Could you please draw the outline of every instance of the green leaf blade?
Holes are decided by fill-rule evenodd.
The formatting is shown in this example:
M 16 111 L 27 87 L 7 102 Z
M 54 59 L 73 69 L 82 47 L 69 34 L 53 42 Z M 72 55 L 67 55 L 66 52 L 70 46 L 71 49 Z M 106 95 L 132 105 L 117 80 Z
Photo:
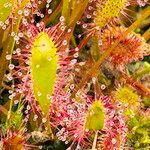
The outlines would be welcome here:
M 56 79 L 56 74 L 58 66 L 58 62 L 57 49 L 54 44 L 52 40 L 49 37 L 47 33 L 43 32 L 41 32 L 37 36 L 32 49 L 31 66 L 31 73 L 33 85 L 33 92 L 36 99 L 39 103 L 42 110 L 45 114 L 47 114 L 49 109 L 50 103 L 50 97 L 53 91 Z

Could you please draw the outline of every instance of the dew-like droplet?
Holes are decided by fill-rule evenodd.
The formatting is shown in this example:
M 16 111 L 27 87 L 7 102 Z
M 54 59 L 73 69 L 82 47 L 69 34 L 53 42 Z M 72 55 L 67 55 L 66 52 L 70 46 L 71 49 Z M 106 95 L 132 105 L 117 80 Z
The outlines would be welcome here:
M 6 60 L 11 60 L 12 56 L 11 58 L 11 55 L 6 55 Z

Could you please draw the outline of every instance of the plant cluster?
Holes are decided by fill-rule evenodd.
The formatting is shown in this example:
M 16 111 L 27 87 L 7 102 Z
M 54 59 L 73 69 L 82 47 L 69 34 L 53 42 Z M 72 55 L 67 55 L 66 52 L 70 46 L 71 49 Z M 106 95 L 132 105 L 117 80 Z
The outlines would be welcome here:
M 0 149 L 5 150 L 39 150 L 37 149 L 59 150 L 137 150 L 135 149 L 146 150 L 150 149 L 150 66 L 150 47 L 149 43 L 150 35 L 150 2 L 147 0 L 0 0 L 0 104 Z

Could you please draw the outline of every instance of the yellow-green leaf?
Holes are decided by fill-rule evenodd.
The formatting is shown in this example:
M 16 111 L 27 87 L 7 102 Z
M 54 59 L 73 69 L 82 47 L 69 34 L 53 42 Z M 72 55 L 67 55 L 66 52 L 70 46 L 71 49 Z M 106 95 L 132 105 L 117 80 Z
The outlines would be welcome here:
M 50 101 L 50 97 L 53 91 L 56 79 L 56 75 L 58 64 L 58 60 L 57 49 L 54 44 L 54 43 L 47 33 L 43 32 L 42 32 L 38 34 L 35 40 L 32 48 L 31 65 L 30 64 L 31 69 L 31 73 L 33 85 L 33 92 L 36 99 L 38 101 L 43 112 L 43 113 L 47 114 L 51 102 Z
M 90 108 L 86 118 L 85 128 L 87 129 L 94 130 L 99 130 L 103 128 L 104 124 L 105 115 L 104 113 L 104 109 L 100 101 L 96 101 L 92 104 L 91 108 Z

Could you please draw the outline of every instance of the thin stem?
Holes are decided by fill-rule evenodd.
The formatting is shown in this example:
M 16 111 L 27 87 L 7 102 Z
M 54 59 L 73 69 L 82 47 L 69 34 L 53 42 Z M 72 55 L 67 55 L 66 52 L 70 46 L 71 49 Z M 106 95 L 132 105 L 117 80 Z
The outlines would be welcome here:
M 83 2 L 77 3 L 76 7 L 74 8 L 72 13 L 70 17 L 70 21 L 68 25 L 70 28 L 74 28 L 74 27 L 76 23 L 79 19 L 79 17 L 80 19 L 85 10 L 89 1 L 90 0 L 84 0 Z M 80 5 L 80 7 L 77 6 Z
M 68 24 L 69 19 L 70 15 L 70 10 L 69 3 L 70 5 L 70 0 L 63 0 L 62 14 L 62 15 L 65 19 L 66 23 Z
M 10 123 L 9 124 L 11 115 L 11 111 L 13 104 L 13 99 L 11 99 L 10 102 L 9 110 L 7 114 L 6 124 L 6 128 L 8 128 Z
M 3 82 L 2 81 L 2 86 L 5 88 L 3 89 L 12 90 L 12 87 L 11 87 L 7 85 Z
M 92 148 L 92 150 L 96 150 L 96 147 L 98 135 L 98 131 L 96 131 L 93 143 Z
M 80 43 L 78 46 L 79 49 L 82 49 L 87 43 L 91 38 L 94 33 L 92 32 L 86 36 Z
M 149 67 L 147 68 L 146 68 L 142 70 L 136 72 L 133 76 L 136 78 L 140 77 L 146 74 L 149 74 L 150 72 L 150 67 Z
M 150 29 L 149 29 L 142 35 L 145 40 L 148 41 L 150 38 Z
M 74 35 L 71 36 L 71 41 L 74 47 L 77 47 L 77 45 Z
M 6 71 L 8 64 L 8 60 L 6 60 L 6 55 L 12 55 L 13 50 L 15 45 L 15 41 L 13 37 L 9 36 L 7 40 L 3 43 L 3 49 L 2 53 L 0 57 L 1 61 L 0 68 L 0 88 L 2 87 L 2 83 L 4 75 Z M 14 32 L 17 33 L 19 29 L 19 27 L 21 20 L 22 16 L 19 16 L 17 20 L 16 19 L 16 24 L 13 29 Z M 4 34 L 8 34 L 6 33 L 4 32 Z
M 44 17 L 41 21 L 41 22 L 45 22 L 43 23 L 47 25 L 54 20 L 62 10 L 62 5 L 63 1 L 61 0 L 61 1 L 57 7 L 50 16 L 48 15 Z
M 6 115 L 8 114 L 8 111 L 4 106 L 0 105 L 0 112 L 1 112 Z
M 150 89 L 146 87 L 132 77 L 125 74 L 126 73 L 121 73 L 121 76 L 125 79 L 127 84 L 129 84 L 137 90 L 137 92 L 138 92 L 143 95 L 146 96 L 150 96 Z

